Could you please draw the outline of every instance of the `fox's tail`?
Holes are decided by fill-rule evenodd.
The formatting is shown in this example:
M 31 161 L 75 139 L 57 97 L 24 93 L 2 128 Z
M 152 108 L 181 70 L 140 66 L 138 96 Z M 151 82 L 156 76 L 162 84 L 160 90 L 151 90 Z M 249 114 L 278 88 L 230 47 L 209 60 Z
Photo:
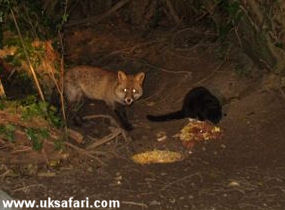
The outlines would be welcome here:
M 147 119 L 151 121 L 158 121 L 156 122 L 163 121 L 168 121 L 176 119 L 180 119 L 184 118 L 184 114 L 183 111 L 179 110 L 181 111 L 178 111 L 171 113 L 163 115 L 155 116 L 151 115 L 147 115 Z

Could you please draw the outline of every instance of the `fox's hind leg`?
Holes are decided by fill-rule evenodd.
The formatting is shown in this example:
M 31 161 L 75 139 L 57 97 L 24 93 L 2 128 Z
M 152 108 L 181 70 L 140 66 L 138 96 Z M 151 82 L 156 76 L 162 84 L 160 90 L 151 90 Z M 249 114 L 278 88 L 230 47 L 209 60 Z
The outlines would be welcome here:
M 83 93 L 80 87 L 79 87 L 74 84 L 66 83 L 66 85 L 64 89 L 65 92 L 64 93 L 66 98 L 68 102 L 68 103 L 72 104 L 73 103 L 80 102 L 83 95 Z
M 67 118 L 73 120 L 76 125 L 80 125 L 82 124 L 82 120 L 77 114 L 80 104 L 82 101 L 83 94 L 80 88 L 72 84 L 68 83 L 66 85 L 64 94 L 66 99 L 67 114 Z

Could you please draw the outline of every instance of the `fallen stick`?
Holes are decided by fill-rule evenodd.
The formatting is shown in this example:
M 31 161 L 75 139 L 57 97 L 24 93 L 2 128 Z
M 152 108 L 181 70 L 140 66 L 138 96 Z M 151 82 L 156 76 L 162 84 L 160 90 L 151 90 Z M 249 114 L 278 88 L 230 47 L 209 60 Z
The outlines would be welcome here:
M 12 172 L 13 171 L 9 169 L 8 168 L 5 172 L 0 175 L 1 180 L 3 180 L 8 174 Z
M 94 143 L 87 147 L 88 150 L 90 150 L 98 147 L 110 141 L 121 134 L 121 131 L 117 129 L 115 131 L 108 135 L 98 140 L 90 136 L 87 136 L 92 140 L 97 140 Z
M 1 80 L 0 78 L 0 98 L 6 98 L 6 94 Z
M 11 153 L 11 154 L 15 154 L 28 152 L 32 151 L 32 148 L 30 147 L 25 147 L 24 149 L 16 150 L 12 152 Z
M 18 188 L 12 191 L 14 192 L 14 193 L 18 191 L 22 191 L 27 192 L 29 190 L 31 189 L 29 188 L 36 187 L 47 188 L 42 184 L 33 184 L 31 185 L 30 185 Z
M 180 71 L 172 70 L 157 66 L 154 64 L 152 64 L 143 59 L 137 59 L 130 57 L 127 59 L 131 60 L 135 60 L 139 62 L 144 64 L 145 65 L 163 72 L 175 74 L 186 74 L 187 77 L 191 77 L 192 76 L 192 72 L 186 71 L 182 71 L 184 70 Z
M 82 134 L 72 129 L 68 128 L 67 130 L 68 134 L 68 138 L 69 137 L 74 140 L 78 143 L 80 144 L 82 143 L 84 138 Z
M 104 165 L 106 165 L 103 161 L 91 154 L 87 151 L 76 146 L 68 142 L 65 142 L 65 145 L 75 150 L 81 154 L 82 154 L 96 160 L 97 161 L 101 164 Z
M 64 142 L 64 143 L 66 146 L 71 148 L 75 150 L 79 153 L 91 158 L 94 159 L 100 163 L 100 164 L 105 165 L 106 165 L 105 163 L 98 158 L 91 154 L 87 151 L 72 144 L 68 142 Z M 54 143 L 50 141 L 45 141 L 45 143 L 52 144 Z
M 127 143 L 128 141 L 129 143 L 129 139 L 126 133 L 119 125 L 115 120 L 114 118 L 108 115 L 87 115 L 89 116 L 84 116 L 83 118 L 84 120 L 88 120 L 98 118 L 104 118 L 109 119 L 111 123 L 115 125 L 120 131 L 120 132 Z
M 130 201 L 122 201 L 122 204 L 130 205 L 137 206 L 144 208 L 148 208 L 148 205 L 147 205 L 143 203 L 136 202 Z
M 188 175 L 182 178 L 181 178 L 169 183 L 160 189 L 160 191 L 166 190 L 168 188 L 174 185 L 174 184 L 181 183 L 181 182 L 186 180 L 195 176 L 198 176 L 202 181 L 202 177 L 200 173 L 198 172 L 196 172 L 196 173 Z

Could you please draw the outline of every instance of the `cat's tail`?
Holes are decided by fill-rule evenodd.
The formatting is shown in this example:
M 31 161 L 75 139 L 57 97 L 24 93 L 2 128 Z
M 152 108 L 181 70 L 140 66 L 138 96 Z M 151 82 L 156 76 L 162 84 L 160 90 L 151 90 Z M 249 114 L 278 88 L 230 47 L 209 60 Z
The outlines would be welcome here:
M 156 122 L 164 121 L 168 121 L 176 119 L 180 119 L 184 118 L 184 114 L 182 110 L 178 111 L 171 113 L 163 115 L 153 116 L 155 115 L 147 115 L 147 119 L 151 121 L 158 121 Z

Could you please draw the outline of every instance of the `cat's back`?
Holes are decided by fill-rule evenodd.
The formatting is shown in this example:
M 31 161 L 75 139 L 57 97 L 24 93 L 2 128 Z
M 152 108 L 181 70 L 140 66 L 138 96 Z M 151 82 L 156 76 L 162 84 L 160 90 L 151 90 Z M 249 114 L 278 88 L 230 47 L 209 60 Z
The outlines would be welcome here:
M 203 103 L 205 100 L 209 100 L 212 96 L 212 94 L 204 87 L 195 87 L 189 91 L 185 97 L 184 101 L 185 105 L 186 103 L 190 105 L 191 104 L 199 103 Z
M 218 109 L 220 109 L 220 105 L 221 106 L 219 101 L 209 90 L 204 87 L 195 87 L 188 92 L 184 99 L 184 107 L 195 109 L 195 110 L 200 109 L 204 109 L 210 107 L 215 107 Z

